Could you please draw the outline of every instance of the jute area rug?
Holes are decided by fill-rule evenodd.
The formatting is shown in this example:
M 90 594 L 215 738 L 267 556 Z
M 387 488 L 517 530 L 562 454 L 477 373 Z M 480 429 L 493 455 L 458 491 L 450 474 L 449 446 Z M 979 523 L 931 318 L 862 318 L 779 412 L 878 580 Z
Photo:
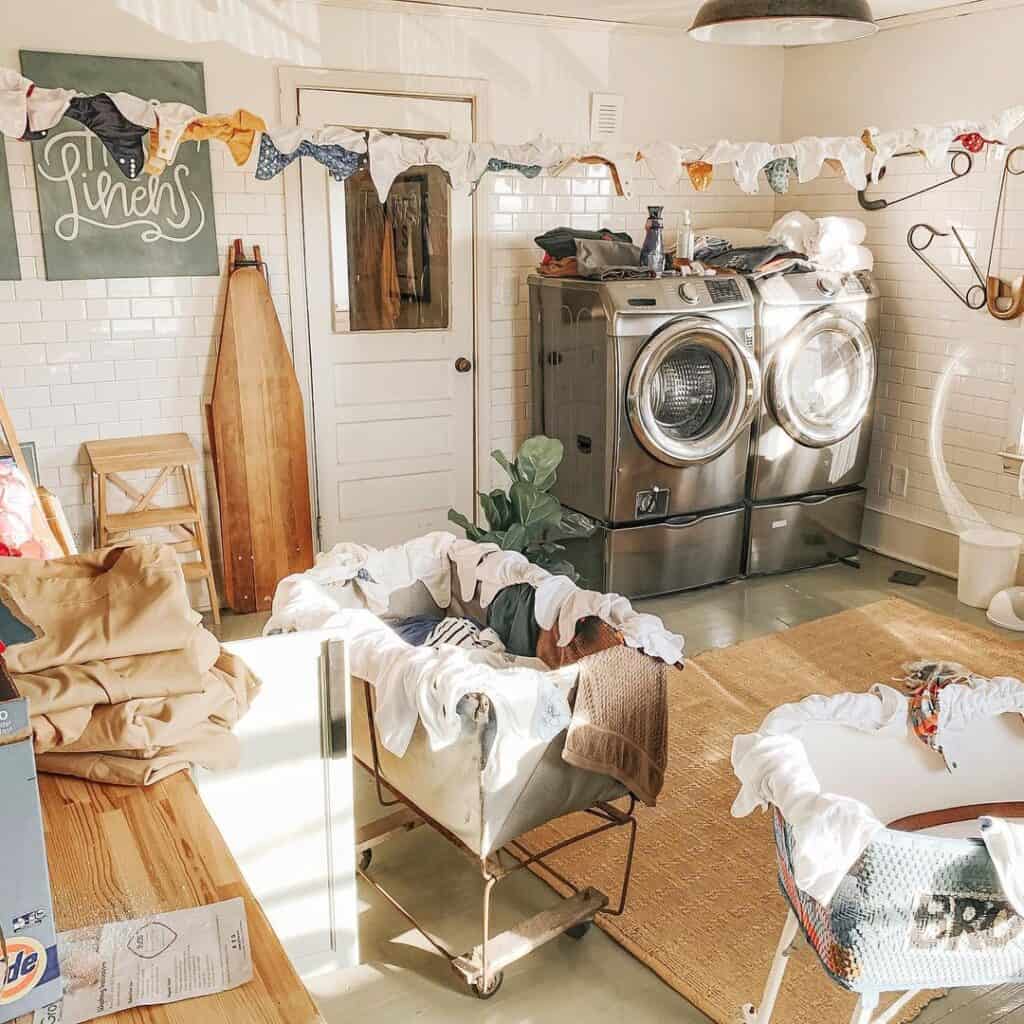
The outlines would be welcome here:
M 737 788 L 729 759 L 734 735 L 755 731 L 770 709 L 811 694 L 866 690 L 876 681 L 890 681 L 907 661 L 930 657 L 959 661 L 982 675 L 1024 676 L 1024 647 L 897 599 L 888 599 L 731 647 L 703 653 L 672 677 L 670 691 L 670 750 L 668 775 L 656 809 L 639 807 L 639 837 L 628 909 L 621 918 L 598 917 L 599 926 L 717 1024 L 736 1024 L 742 1004 L 758 1002 L 787 910 L 777 887 L 770 819 L 761 813 L 738 821 L 729 814 Z M 856 1000 L 828 979 L 810 948 L 802 945 L 790 963 L 774 1019 L 779 1024 L 846 1024 Z M 562 851 L 551 860 L 567 877 L 600 887 L 614 901 L 617 897 L 625 846 L 625 834 L 618 830 Z M 532 832 L 527 844 L 536 851 L 579 830 L 588 819 L 575 815 Z M 911 1021 L 936 992 L 910 1005 L 897 1020 Z

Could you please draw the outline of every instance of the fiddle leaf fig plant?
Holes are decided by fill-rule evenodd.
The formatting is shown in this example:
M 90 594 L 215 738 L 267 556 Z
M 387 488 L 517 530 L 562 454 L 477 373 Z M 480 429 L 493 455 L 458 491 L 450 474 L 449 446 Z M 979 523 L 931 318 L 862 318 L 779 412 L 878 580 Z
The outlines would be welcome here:
M 560 440 L 538 435 L 524 441 L 513 462 L 498 450 L 490 453 L 511 480 L 508 490 L 497 489 L 478 495 L 489 529 L 479 527 L 463 514 L 453 509 L 449 510 L 448 519 L 463 528 L 468 538 L 475 541 L 495 543 L 504 550 L 518 551 L 553 574 L 564 574 L 577 581 L 579 576 L 574 567 L 561 556 L 566 549 L 559 541 L 591 535 L 597 527 L 588 518 L 563 507 L 549 491 L 557 480 L 557 469 L 564 456 L 564 448 Z

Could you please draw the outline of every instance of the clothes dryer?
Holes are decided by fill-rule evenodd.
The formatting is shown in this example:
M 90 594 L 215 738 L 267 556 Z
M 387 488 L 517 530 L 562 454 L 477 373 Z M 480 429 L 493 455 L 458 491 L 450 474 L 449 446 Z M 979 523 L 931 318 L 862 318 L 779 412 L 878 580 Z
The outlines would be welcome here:
M 807 567 L 853 556 L 858 552 L 863 518 L 877 376 L 880 296 L 871 274 L 860 272 L 830 278 L 812 273 L 782 275 L 754 282 L 756 325 L 756 356 L 763 372 L 762 402 L 754 424 L 747 495 L 750 511 L 746 573 L 753 575 Z

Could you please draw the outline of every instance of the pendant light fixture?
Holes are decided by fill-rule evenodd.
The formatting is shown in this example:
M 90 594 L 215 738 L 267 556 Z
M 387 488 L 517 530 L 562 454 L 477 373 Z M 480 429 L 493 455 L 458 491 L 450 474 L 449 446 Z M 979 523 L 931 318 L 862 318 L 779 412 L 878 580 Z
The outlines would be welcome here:
M 869 4 L 866 0 L 704 0 L 689 30 L 689 35 L 698 41 L 737 45 L 776 45 L 791 46 L 843 42 L 868 36 L 878 31 Z

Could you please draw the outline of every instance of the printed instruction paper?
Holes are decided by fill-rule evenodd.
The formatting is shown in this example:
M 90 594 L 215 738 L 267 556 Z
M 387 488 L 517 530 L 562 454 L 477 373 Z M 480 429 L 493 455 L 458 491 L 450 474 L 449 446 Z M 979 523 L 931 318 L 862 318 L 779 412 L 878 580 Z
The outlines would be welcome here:
M 252 980 L 253 972 L 244 900 L 237 898 L 215 904 L 65 932 L 58 935 L 58 952 L 64 984 L 63 1000 L 35 1011 L 34 1024 L 78 1024 L 131 1007 L 166 1003 L 207 995 L 233 988 Z

